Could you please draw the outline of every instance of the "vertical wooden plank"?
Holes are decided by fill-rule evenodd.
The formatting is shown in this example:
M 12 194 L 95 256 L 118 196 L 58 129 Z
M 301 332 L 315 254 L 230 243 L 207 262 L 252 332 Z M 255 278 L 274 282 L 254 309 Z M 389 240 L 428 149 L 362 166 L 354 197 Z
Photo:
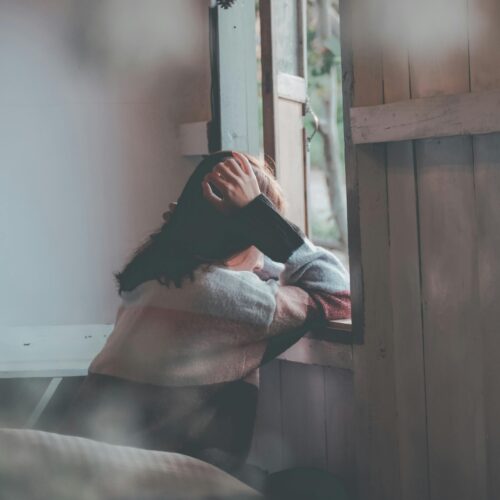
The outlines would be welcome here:
M 252 447 L 249 457 L 248 462 L 258 466 L 268 471 L 273 472 L 282 469 L 283 460 L 282 445 L 282 423 L 281 400 L 281 383 L 280 362 L 276 360 L 267 364 L 260 368 L 260 382 L 257 414 Z
M 400 488 L 399 455 L 397 435 L 397 414 L 394 371 L 394 350 L 392 334 L 392 321 L 388 237 L 386 176 L 384 146 L 363 146 L 357 148 L 356 156 L 358 165 L 364 296 L 364 345 L 354 347 L 354 373 L 357 408 L 357 460 L 359 499 L 400 499 Z
M 310 205 L 310 193 L 311 189 L 310 182 L 310 157 L 308 143 L 307 139 L 308 135 L 302 117 L 302 133 L 301 137 L 302 153 L 302 160 L 304 187 L 303 186 L 304 198 L 304 212 L 303 216 L 304 224 L 303 228 L 306 235 L 310 236 L 311 228 L 309 207 Z M 305 84 L 305 88 L 308 89 L 308 82 L 307 57 L 308 53 L 307 34 L 307 4 L 306 0 L 297 0 L 298 17 L 299 27 L 299 52 L 298 56 L 299 62 L 299 74 L 303 77 Z M 302 105 L 302 115 L 306 115 L 306 108 Z
M 468 0 L 469 13 L 469 37 L 470 69 L 471 91 L 477 91 L 498 89 L 500 86 L 500 32 L 499 28 L 500 16 L 500 5 L 498 1 L 494 0 Z
M 429 471 L 431 498 L 477 499 L 485 498 L 484 424 L 483 415 L 481 343 L 478 333 L 478 305 L 476 228 L 473 183 L 471 138 L 455 138 L 418 141 L 416 148 L 421 236 L 422 288 L 424 304 L 423 322 L 425 338 L 425 363 L 427 386 L 427 404 L 429 447 Z
M 303 124 L 302 118 L 303 114 L 303 104 L 293 101 L 280 98 L 278 102 L 278 126 L 279 130 L 278 147 L 280 152 L 279 161 L 276 166 L 277 179 L 282 187 L 287 202 L 285 216 L 305 231 L 306 227 L 306 192 L 304 159 Z
M 478 224 L 478 245 L 480 316 L 483 346 L 485 415 L 487 443 L 488 498 L 500 498 L 500 426 L 500 384 L 498 354 L 500 350 L 500 337 L 499 333 L 500 317 L 500 265 L 499 261 L 500 245 L 500 133 L 473 137 L 475 188 L 475 196 Z M 469 0 L 469 42 L 471 91 L 477 91 L 500 88 L 500 3 L 496 0 Z
M 389 257 L 389 239 L 385 145 L 369 145 L 352 148 L 347 136 L 346 149 L 347 170 L 357 174 L 357 185 L 348 184 L 348 196 L 358 202 L 359 226 L 351 218 L 349 223 L 359 229 L 360 255 L 355 256 L 360 262 L 362 273 L 362 291 L 364 326 L 364 345 L 354 347 L 354 382 L 356 402 L 356 453 L 358 498 L 365 500 L 391 500 L 400 498 L 399 459 L 397 436 L 397 417 L 394 372 L 394 359 L 392 329 L 391 291 Z M 382 70 L 379 32 L 382 13 L 378 2 L 371 0 L 351 0 L 344 3 L 341 13 L 341 37 L 349 36 L 352 47 L 352 99 L 344 76 L 348 104 L 357 106 L 383 103 Z M 348 61 L 343 67 L 343 72 L 349 71 Z M 360 297 L 358 287 L 354 300 Z M 347 52 L 342 52 L 344 60 Z
M 390 247 L 390 274 L 392 295 L 395 374 L 398 415 L 397 429 L 400 454 L 401 500 L 423 500 L 429 497 L 425 381 L 421 311 L 420 263 L 416 191 L 413 148 L 412 140 L 387 144 L 387 177 Z M 386 103 L 410 99 L 410 80 L 408 60 L 408 26 L 411 20 L 408 16 L 408 0 L 385 0 L 383 60 L 384 88 L 384 99 Z
M 424 344 L 429 452 L 429 477 L 431 498 L 452 498 L 456 500 L 485 499 L 486 495 L 481 340 L 477 333 L 478 315 L 477 241 L 474 190 L 472 140 L 466 136 L 441 139 L 416 141 L 416 158 L 421 254 Z M 412 26 L 412 38 L 410 51 L 411 85 L 413 97 L 469 91 L 469 68 L 467 26 L 467 6 L 465 0 L 426 0 L 418 4 L 419 16 Z M 431 40 L 434 48 L 431 55 L 426 49 Z M 445 14 L 447 23 L 440 22 Z
M 263 97 L 264 153 L 275 162 L 275 171 L 278 180 L 283 187 L 288 206 L 286 213 L 287 217 L 307 232 L 307 195 L 306 191 L 307 159 L 305 148 L 305 136 L 303 123 L 304 103 L 288 99 L 279 95 L 278 82 L 278 72 L 282 75 L 293 76 L 297 79 L 304 77 L 306 51 L 303 38 L 305 33 L 304 24 L 305 0 L 277 0 L 273 2 L 260 0 L 262 69 L 263 78 L 262 91 Z
M 484 374 L 484 393 L 487 457 L 488 484 L 489 490 L 488 499 L 500 498 L 500 432 L 500 367 L 498 357 L 500 350 L 500 290 L 499 286 L 500 280 L 500 195 L 500 134 L 494 134 L 474 137 L 475 184 L 477 215 L 478 219 L 479 271 L 480 322 L 475 326 L 477 339 L 482 333 Z
M 240 0 L 230 9 L 218 8 L 218 27 L 219 69 L 221 148 L 241 150 L 254 154 L 259 154 L 258 102 L 256 77 L 257 73 L 255 19 L 255 0 Z
M 342 26 L 340 34 L 342 79 L 342 96 L 343 110 L 345 163 L 347 210 L 349 258 L 350 287 L 352 302 L 351 314 L 352 318 L 352 337 L 354 343 L 361 343 L 364 331 L 363 304 L 363 284 L 361 260 L 361 244 L 358 175 L 357 166 L 355 159 L 355 149 L 351 136 L 350 113 L 353 98 L 352 94 L 354 83 L 352 56 L 353 49 L 352 44 L 352 1 L 340 1 L 339 7 L 340 22 Z
M 404 142 L 388 144 L 387 162 L 391 244 L 390 245 L 390 263 L 394 332 L 394 345 L 395 375 L 398 413 L 398 438 L 400 450 L 400 460 L 402 499 L 422 500 L 429 497 L 425 383 L 421 311 L 419 249 L 416 209 L 416 195 L 412 141 Z
M 277 97 L 276 86 L 277 86 L 276 47 L 276 34 L 273 28 L 273 2 L 266 0 L 260 0 L 259 4 L 261 39 L 262 81 L 263 121 L 264 136 L 263 138 L 265 155 L 274 162 L 279 155 L 277 140 L 278 133 L 277 124 Z
M 442 94 L 454 94 L 469 91 L 469 63 L 467 55 L 468 47 L 466 12 L 467 0 L 421 0 L 417 2 L 408 2 L 407 14 L 411 21 L 408 26 L 408 33 L 410 37 L 411 51 L 410 64 L 412 97 L 421 97 Z
M 324 383 L 323 367 L 282 361 L 281 366 L 282 393 L 281 398 L 282 407 L 284 468 L 299 466 L 310 466 L 325 469 L 327 465 L 326 454 L 326 441 Z
M 330 368 L 324 368 L 325 382 L 326 429 L 327 457 L 327 465 L 329 472 L 343 480 L 349 491 L 354 491 L 355 468 L 354 453 L 354 399 L 353 376 L 352 372 L 346 370 Z

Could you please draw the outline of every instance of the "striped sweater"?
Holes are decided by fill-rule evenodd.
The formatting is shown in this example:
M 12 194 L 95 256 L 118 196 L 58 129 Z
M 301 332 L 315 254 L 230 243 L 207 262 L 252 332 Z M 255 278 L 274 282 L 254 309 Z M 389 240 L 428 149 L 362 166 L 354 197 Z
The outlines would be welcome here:
M 262 194 L 241 210 L 240 219 L 241 227 L 256 234 L 256 246 L 285 264 L 281 264 L 266 257 L 263 270 L 257 272 L 234 270 L 221 265 L 202 266 L 195 271 L 193 280 L 186 279 L 181 288 L 165 286 L 156 281 L 145 282 L 132 291 L 123 293 L 123 302 L 118 312 L 114 330 L 104 348 L 91 364 L 90 371 L 145 383 L 173 386 L 200 385 L 234 381 L 250 377 L 272 351 L 276 355 L 290 345 L 290 341 L 311 327 L 331 320 L 350 317 L 350 302 L 347 275 L 338 258 L 323 248 L 315 246 L 299 229 L 281 216 L 266 197 Z
M 350 300 L 347 273 L 338 259 L 330 252 L 313 244 L 299 228 L 281 216 L 267 197 L 262 194 L 235 213 L 237 225 L 266 256 L 262 269 L 251 271 L 236 270 L 220 265 L 205 265 L 195 270 L 193 280 L 186 278 L 180 288 L 149 281 L 122 295 L 123 302 L 118 312 L 114 329 L 103 349 L 92 362 L 87 376 L 59 428 L 49 429 L 115 443 L 183 453 L 208 461 L 236 475 L 248 452 L 251 442 L 257 402 L 258 367 L 279 354 L 314 326 L 350 315 Z

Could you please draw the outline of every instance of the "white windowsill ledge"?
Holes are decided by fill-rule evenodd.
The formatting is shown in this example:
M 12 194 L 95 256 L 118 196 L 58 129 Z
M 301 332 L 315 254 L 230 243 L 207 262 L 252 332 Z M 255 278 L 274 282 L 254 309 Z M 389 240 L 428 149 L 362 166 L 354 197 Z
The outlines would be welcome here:
M 113 325 L 70 325 L 14 327 L 0 327 L 0 378 L 57 377 L 84 376 L 91 361 L 101 349 L 112 330 Z M 333 322 L 331 330 L 332 339 L 328 339 L 330 328 L 319 333 L 310 332 L 280 356 L 282 360 L 347 369 L 352 369 L 352 346 L 347 344 L 339 344 L 332 340 L 335 332 L 343 332 L 348 335 L 349 323 L 343 320 L 342 322 Z

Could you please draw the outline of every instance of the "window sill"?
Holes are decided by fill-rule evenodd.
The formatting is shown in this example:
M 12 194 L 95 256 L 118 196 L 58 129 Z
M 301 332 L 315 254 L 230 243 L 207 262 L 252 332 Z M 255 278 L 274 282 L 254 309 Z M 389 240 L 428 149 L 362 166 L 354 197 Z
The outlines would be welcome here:
M 353 345 L 352 320 L 350 319 L 344 319 L 342 320 L 333 320 L 325 327 L 320 329 L 316 329 L 307 334 L 311 339 L 321 340 L 333 343 Z
M 351 333 L 352 331 L 352 320 L 350 317 L 349 319 L 345 319 L 333 320 L 329 322 L 328 329 L 330 329 L 337 332 L 347 332 Z
M 280 360 L 312 365 L 317 365 L 340 369 L 344 369 L 352 371 L 353 367 L 352 336 L 352 324 L 351 319 L 333 321 L 325 328 L 310 331 L 295 344 L 279 356 Z
M 48 378 L 57 377 L 84 376 L 91 360 L 102 347 L 114 325 L 65 325 L 61 326 L 20 327 L 2 328 L 0 338 L 0 378 L 44 377 Z M 280 356 L 283 360 L 315 365 L 319 365 L 352 370 L 352 349 L 350 320 L 334 321 L 327 327 L 309 332 Z

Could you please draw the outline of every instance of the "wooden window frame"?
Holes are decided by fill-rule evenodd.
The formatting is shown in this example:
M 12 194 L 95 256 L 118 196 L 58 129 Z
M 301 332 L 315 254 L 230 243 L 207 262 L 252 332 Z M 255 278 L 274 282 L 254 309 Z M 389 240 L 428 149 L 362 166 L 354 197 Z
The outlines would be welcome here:
M 343 116 L 344 124 L 344 141 L 347 202 L 348 236 L 348 250 L 350 273 L 351 313 L 351 327 L 350 334 L 352 344 L 364 344 L 364 300 L 363 273 L 361 255 L 361 238 L 359 200 L 358 177 L 356 161 L 356 154 L 351 134 L 351 118 L 350 111 L 352 106 L 354 81 L 353 76 L 352 43 L 351 36 L 351 0 L 339 0 L 340 18 L 340 40 L 342 79 Z
M 222 149 L 241 149 L 253 154 L 259 154 L 259 133 L 257 109 L 259 105 L 255 80 L 257 65 L 255 50 L 255 2 L 236 2 L 227 10 L 216 7 L 210 9 L 212 55 L 212 119 L 208 126 L 209 151 L 216 151 Z M 331 325 L 319 331 L 313 332 L 307 337 L 341 344 L 362 343 L 361 329 L 354 327 L 360 324 L 353 318 L 352 322 L 348 320 L 331 321 Z M 291 82 L 281 82 L 278 74 L 274 70 L 268 74 L 263 73 L 262 84 L 263 96 L 274 84 L 282 86 Z M 263 45 L 262 58 L 272 56 L 272 38 L 270 33 L 263 29 L 261 36 Z M 268 124 L 268 130 L 275 130 L 269 124 L 274 123 L 274 106 L 269 106 L 263 113 L 264 126 Z M 264 134 L 264 148 L 267 153 L 275 151 L 275 138 L 273 133 Z M 349 242 L 349 255 L 351 268 L 357 269 L 351 251 L 351 236 Z M 355 223 L 350 217 L 349 234 L 351 234 L 351 225 Z M 266 8 L 260 15 L 266 15 Z M 353 307 L 354 312 L 360 308 Z M 237 111 L 234 103 L 238 103 Z M 348 196 L 348 212 L 352 212 L 349 208 Z
M 257 86 L 255 82 L 257 71 L 257 64 L 255 50 L 255 11 L 253 2 L 235 2 L 232 8 L 210 7 L 210 16 L 212 83 L 212 118 L 208 125 L 209 152 L 230 149 L 240 149 L 256 156 L 259 152 L 258 101 Z M 231 50 L 225 49 L 231 46 Z

